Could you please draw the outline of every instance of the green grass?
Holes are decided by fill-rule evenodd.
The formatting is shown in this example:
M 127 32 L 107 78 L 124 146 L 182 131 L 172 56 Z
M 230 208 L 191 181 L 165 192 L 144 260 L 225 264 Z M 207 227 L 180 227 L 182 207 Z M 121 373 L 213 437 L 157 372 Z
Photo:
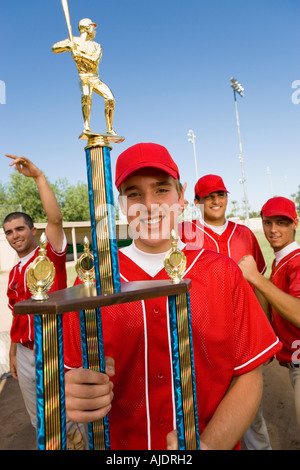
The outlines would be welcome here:
M 76 278 L 77 274 L 75 270 L 75 266 L 76 265 L 67 267 L 67 287 L 72 287 Z
M 267 266 L 266 276 L 268 279 L 271 273 L 271 269 L 272 263 L 274 259 L 274 254 L 273 250 L 270 246 L 265 237 L 263 232 L 255 232 L 255 235 L 257 239 L 261 249 Z M 300 246 L 300 231 L 296 233 L 296 240 Z

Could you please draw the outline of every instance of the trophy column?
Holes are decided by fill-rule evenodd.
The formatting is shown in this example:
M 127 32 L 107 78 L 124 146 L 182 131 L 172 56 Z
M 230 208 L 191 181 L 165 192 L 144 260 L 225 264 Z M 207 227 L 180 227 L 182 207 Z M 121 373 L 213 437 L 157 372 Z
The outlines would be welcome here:
M 114 293 L 120 291 L 120 281 L 118 255 L 115 222 L 113 188 L 111 172 L 110 149 L 109 143 L 106 136 L 96 135 L 89 138 L 86 149 L 86 157 L 87 173 L 91 220 L 91 227 L 97 291 L 98 295 L 102 295 Z M 120 143 L 124 138 L 119 138 Z
M 196 392 L 195 380 L 194 359 L 192 336 L 190 301 L 189 293 L 187 293 L 168 296 L 172 354 L 173 376 L 177 426 L 178 450 L 195 450 L 200 449 Z M 171 233 L 172 246 L 165 258 L 164 264 L 166 271 L 172 280 L 172 283 L 178 285 L 182 283 L 182 279 L 186 266 L 186 257 L 177 247 L 177 238 L 174 229 Z
M 63 344 L 62 316 L 54 314 L 49 315 L 47 313 L 40 315 L 35 315 L 34 319 L 35 339 L 36 388 L 37 394 L 37 441 L 39 450 L 66 450 L 67 446 L 64 377 Z
M 115 220 L 115 215 L 111 167 L 109 137 L 95 134 L 88 138 L 88 144 L 85 149 L 91 222 L 91 228 L 96 288 L 98 295 L 106 295 L 120 292 L 121 287 L 120 280 Z M 83 367 L 101 372 L 105 372 L 101 314 L 101 308 L 80 311 L 80 320 Z M 94 450 L 110 450 L 108 415 L 101 420 L 88 424 L 89 449 Z M 122 137 L 112 137 L 114 142 L 122 142 Z
M 47 314 L 46 308 L 42 315 L 34 315 L 35 345 L 36 383 L 37 407 L 37 434 L 38 448 L 42 450 L 65 450 L 67 445 L 66 426 L 64 375 L 63 342 L 62 315 Z M 29 267 L 26 275 L 28 287 L 35 301 L 43 301 L 49 298 L 47 293 L 50 289 L 54 279 L 55 273 L 55 269 L 53 264 L 46 255 L 47 238 L 44 232 L 40 239 L 40 246 L 39 255 Z

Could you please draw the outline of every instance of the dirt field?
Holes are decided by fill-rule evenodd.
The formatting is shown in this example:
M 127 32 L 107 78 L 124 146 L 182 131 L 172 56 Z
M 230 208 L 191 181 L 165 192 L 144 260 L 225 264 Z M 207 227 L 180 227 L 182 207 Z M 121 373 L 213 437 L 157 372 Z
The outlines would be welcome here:
M 293 398 L 293 392 L 289 380 L 288 370 L 280 366 L 275 361 L 263 368 L 264 380 L 264 391 L 263 404 L 264 414 L 268 429 L 273 450 L 300 450 L 300 432 L 296 423 Z M 1 431 L 0 450 L 32 450 L 36 449 L 36 443 L 35 432 L 31 425 L 19 390 L 18 383 L 11 377 L 0 381 L 0 427 Z

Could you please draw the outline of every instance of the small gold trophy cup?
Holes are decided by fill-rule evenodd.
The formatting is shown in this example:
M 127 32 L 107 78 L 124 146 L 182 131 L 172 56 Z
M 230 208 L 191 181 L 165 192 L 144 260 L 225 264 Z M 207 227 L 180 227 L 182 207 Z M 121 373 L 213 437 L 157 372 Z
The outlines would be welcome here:
M 177 247 L 178 240 L 174 228 L 171 232 L 171 248 L 166 255 L 164 262 L 164 266 L 167 273 L 171 279 L 173 284 L 179 284 L 182 280 L 182 276 L 184 273 L 186 266 L 186 257 L 183 252 L 180 251 Z
M 55 275 L 55 268 L 53 264 L 47 256 L 47 252 L 46 248 L 47 244 L 47 239 L 45 233 L 43 232 L 40 238 L 40 246 L 39 255 L 29 266 L 27 273 L 27 284 L 30 291 L 32 295 L 32 299 L 37 300 L 47 300 L 48 298 L 47 292 L 49 291 L 53 283 Z
M 81 255 L 76 264 L 75 267 L 76 272 L 79 278 L 85 285 L 90 286 L 94 283 L 95 277 L 94 258 L 93 254 L 89 251 L 89 241 L 87 237 L 84 237 L 84 253 Z
M 169 315 L 171 338 L 175 400 L 177 426 L 178 448 L 181 450 L 193 450 L 198 449 L 200 445 L 198 432 L 196 395 L 194 373 L 194 361 L 193 354 L 190 304 L 189 293 L 168 296 L 169 308 Z M 187 262 L 185 254 L 177 248 L 178 239 L 174 230 L 171 230 L 171 248 L 166 255 L 164 262 L 165 269 L 173 284 L 179 284 L 183 282 L 182 277 L 185 271 Z

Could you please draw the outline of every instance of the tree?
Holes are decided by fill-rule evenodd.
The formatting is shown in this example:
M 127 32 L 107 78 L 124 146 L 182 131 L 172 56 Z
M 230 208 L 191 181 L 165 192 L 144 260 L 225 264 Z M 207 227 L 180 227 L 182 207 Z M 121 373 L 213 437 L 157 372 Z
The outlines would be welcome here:
M 20 211 L 20 206 L 22 211 L 28 213 L 36 223 L 42 222 L 46 222 L 46 218 L 35 182 L 32 178 L 27 178 L 16 171 L 10 175 L 10 181 L 4 186 L 0 181 L 0 206 L 2 206 L 2 212 L 0 212 L 1 222 L 9 212 L 16 211 Z M 49 183 L 54 192 L 62 212 L 64 222 L 90 221 L 90 210 L 87 184 L 78 182 L 77 185 L 70 185 L 66 178 L 59 178 L 54 184 Z M 116 219 L 119 219 L 119 207 L 117 198 L 115 198 L 115 211 Z
M 0 205 L 8 204 L 7 203 L 7 198 L 5 188 L 0 181 Z
M 299 215 L 300 211 L 300 186 L 298 186 L 298 190 L 296 194 L 295 194 L 291 196 L 295 196 L 294 199 L 293 199 L 296 205 L 297 212 Z
M 68 186 L 65 190 L 61 195 L 63 198 L 63 202 L 61 205 L 61 209 L 63 216 L 63 221 L 86 221 L 90 220 L 90 212 L 89 205 L 88 192 L 87 185 L 83 183 L 78 183 L 77 186 Z
M 232 204 L 230 215 L 229 213 L 227 217 L 238 217 L 238 213 L 239 207 L 238 201 L 234 200 L 232 201 L 231 202 L 231 206 Z
M 0 182 L 0 204 L 14 206 L 12 210 L 19 210 L 18 207 L 22 205 L 22 211 L 30 215 L 35 223 L 46 222 L 46 216 L 40 198 L 35 182 L 32 178 L 27 178 L 17 172 L 12 172 L 9 183 L 4 187 Z M 75 186 L 69 185 L 67 179 L 60 179 L 53 184 L 50 183 L 62 211 L 64 221 L 86 221 L 90 219 L 88 193 L 87 185 L 83 183 L 79 183 Z
M 35 222 L 46 222 L 46 217 L 40 198 L 35 182 L 32 178 L 27 178 L 19 173 L 17 172 L 13 172 L 10 178 L 10 182 L 8 183 L 6 192 L 7 204 L 12 205 L 22 205 L 22 211 L 30 215 Z

